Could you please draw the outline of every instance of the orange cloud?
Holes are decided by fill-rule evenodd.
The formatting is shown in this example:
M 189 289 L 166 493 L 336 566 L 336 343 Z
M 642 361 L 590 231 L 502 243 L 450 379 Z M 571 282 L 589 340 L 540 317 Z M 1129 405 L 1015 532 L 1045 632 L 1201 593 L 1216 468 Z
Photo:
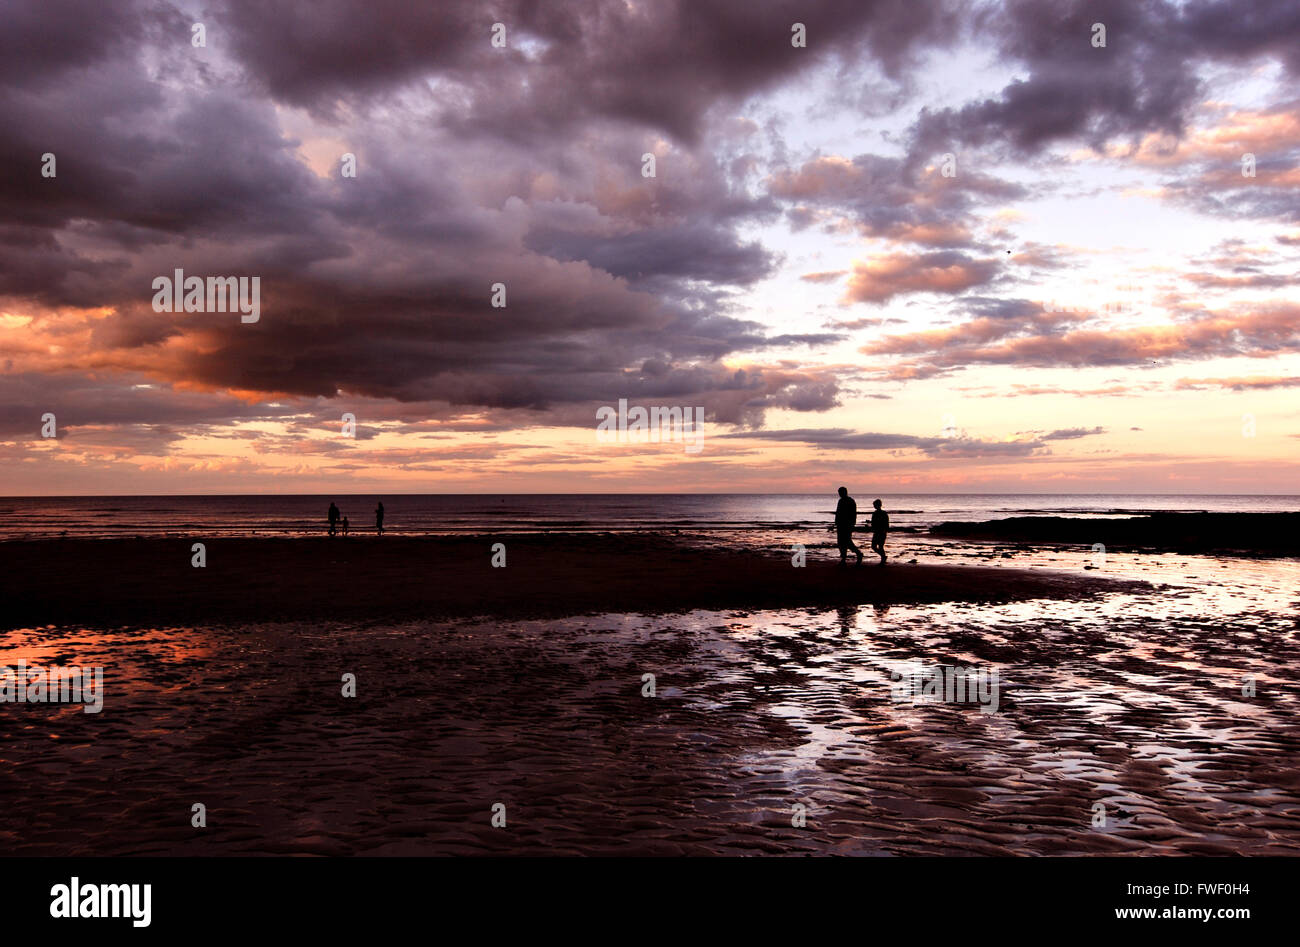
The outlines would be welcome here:
M 826 271 L 804 274 L 799 278 L 802 280 L 815 283 L 826 283 L 833 282 L 848 272 L 844 270 L 839 270 L 835 271 Z
M 1219 161 L 1231 164 L 1236 163 L 1235 173 L 1240 177 L 1239 165 L 1242 154 L 1248 152 L 1258 155 L 1284 151 L 1300 143 L 1300 112 L 1288 107 L 1272 110 L 1255 110 L 1241 109 L 1229 111 L 1217 106 L 1218 115 L 1179 138 L 1166 133 L 1151 133 L 1142 138 L 1135 149 L 1116 143 L 1104 150 L 1109 157 L 1154 167 L 1165 167 L 1199 161 Z M 1082 157 L 1092 153 L 1079 151 L 1075 157 Z
M 1198 379 L 1190 378 L 1180 378 L 1174 386 L 1179 389 L 1198 390 L 1208 388 L 1221 388 L 1235 390 L 1267 389 L 1289 387 L 1300 387 L 1300 377 L 1282 376 L 1247 376 L 1239 377 L 1205 378 Z
M 974 259 L 957 252 L 938 252 L 916 255 L 894 253 L 875 257 L 863 262 L 855 262 L 844 299 L 845 303 L 868 302 L 882 303 L 897 295 L 916 292 L 957 293 L 992 280 L 996 270 L 996 261 Z

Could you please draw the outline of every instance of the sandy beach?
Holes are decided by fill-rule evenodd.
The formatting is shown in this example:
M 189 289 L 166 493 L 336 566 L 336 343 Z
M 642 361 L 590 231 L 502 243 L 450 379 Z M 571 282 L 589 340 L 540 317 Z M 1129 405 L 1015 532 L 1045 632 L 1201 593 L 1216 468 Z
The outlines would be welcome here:
M 5 705 L 0 718 L 0 845 L 12 854 L 1152 854 L 1300 854 L 1300 730 L 1290 669 L 1300 657 L 1293 618 L 1267 617 L 1252 599 L 1220 602 L 1223 619 L 1207 620 L 1197 587 L 1164 585 L 1185 563 L 1142 560 L 1152 582 L 1105 579 L 1077 571 L 925 565 L 839 570 L 824 550 L 802 571 L 772 553 L 725 554 L 624 537 L 505 540 L 509 566 L 491 570 L 488 540 L 213 542 L 206 574 L 193 576 L 184 543 L 82 543 L 79 563 L 62 543 L 5 544 L 7 592 L 49 583 L 26 607 L 61 618 L 0 633 L 0 663 L 103 665 L 104 711 L 46 704 Z M 892 671 L 915 661 L 998 668 L 1002 693 L 997 714 L 960 704 L 899 703 L 891 692 Z M 149 616 L 194 614 L 209 608 L 222 618 L 150 625 Z M 291 617 L 246 621 L 242 609 L 274 606 Z M 191 826 L 193 804 L 206 806 L 207 827 Z M 343 697 L 343 675 L 356 675 L 356 697 Z M 1257 681 L 1258 697 L 1241 696 L 1243 678 Z M 496 804 L 505 805 L 506 826 L 491 825 Z M 796 804 L 806 811 L 806 826 L 792 825 Z M 431 615 L 397 617 L 418 606 Z
M 1100 543 L 1109 550 L 1167 550 L 1194 553 L 1226 553 L 1250 557 L 1300 557 L 1300 513 L 1250 513 L 1158 512 L 1130 515 L 1078 517 L 1044 516 L 1015 516 L 991 521 L 936 524 L 929 532 L 938 537 L 1082 545 Z
M 6 603 L 0 621 L 6 627 L 72 622 L 100 626 L 250 621 L 419 619 L 476 616 L 543 617 L 614 611 L 670 612 L 701 608 L 1015 600 L 1083 596 L 1114 588 L 1115 581 L 1076 573 L 892 563 L 881 569 L 872 562 L 840 569 L 833 550 L 810 548 L 804 569 L 794 567 L 789 552 L 706 548 L 645 535 L 515 535 L 476 537 L 237 538 L 205 541 L 206 567 L 194 568 L 191 539 L 48 540 L 0 544 L 0 591 Z M 505 545 L 505 568 L 492 567 L 492 546 Z

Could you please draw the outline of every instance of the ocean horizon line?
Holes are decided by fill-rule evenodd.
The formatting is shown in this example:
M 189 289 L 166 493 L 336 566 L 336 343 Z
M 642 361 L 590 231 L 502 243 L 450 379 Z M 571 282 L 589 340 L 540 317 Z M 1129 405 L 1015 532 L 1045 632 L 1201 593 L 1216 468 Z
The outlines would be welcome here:
M 736 497 L 777 497 L 788 496 L 815 497 L 836 492 L 833 486 L 824 491 L 776 491 L 754 492 L 719 491 L 551 491 L 519 492 L 501 491 L 455 492 L 370 491 L 346 493 L 288 492 L 197 493 L 0 494 L 0 500 L 70 499 L 209 498 L 288 497 L 477 497 L 490 496 L 513 497 L 645 497 L 650 496 L 683 497 L 725 496 Z M 1023 491 L 970 491 L 960 492 L 890 491 L 890 496 L 939 497 L 1222 497 L 1300 498 L 1300 493 L 1239 493 L 1185 492 L 1165 493 L 1138 491 L 1121 492 Z

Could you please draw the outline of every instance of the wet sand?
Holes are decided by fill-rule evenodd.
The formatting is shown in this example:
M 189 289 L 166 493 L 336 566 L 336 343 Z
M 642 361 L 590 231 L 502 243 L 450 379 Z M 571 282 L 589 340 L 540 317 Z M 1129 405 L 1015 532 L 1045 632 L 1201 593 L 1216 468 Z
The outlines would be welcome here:
M 1109 551 L 1168 550 L 1190 553 L 1229 553 L 1242 556 L 1300 556 L 1300 513 L 1248 513 L 1157 512 L 1123 517 L 1075 516 L 1019 516 L 979 522 L 948 522 L 937 524 L 929 532 L 936 537 L 1082 545 L 1090 549 L 1093 543 L 1102 543 Z
M 504 854 L 849 854 L 853 855 L 1300 854 L 1300 627 L 1295 620 L 1293 575 L 1270 563 L 1126 556 L 1109 562 L 1121 582 L 1043 570 L 1044 597 L 865 605 L 692 609 L 673 614 L 612 613 L 560 618 L 203 622 L 177 627 L 42 627 L 0 631 L 0 663 L 104 665 L 106 694 L 101 714 L 51 704 L 0 705 L 0 848 L 11 854 L 402 855 Z M 911 661 L 997 668 L 1002 680 L 997 714 L 953 703 L 915 705 L 893 699 L 890 671 Z M 964 574 L 955 589 L 1017 576 L 1022 568 L 936 567 Z M 193 804 L 207 806 L 207 828 L 191 826 Z M 357 697 L 341 695 L 343 674 L 356 674 Z M 796 804 L 807 808 L 807 826 L 791 825 Z M 506 826 L 490 824 L 496 803 L 505 805 Z M 655 675 L 655 696 L 643 696 L 646 673 Z M 1121 581 L 1136 572 L 1151 584 Z
M 0 846 L 10 854 L 857 854 L 1300 854 L 1300 774 L 1294 688 L 1282 677 L 1297 645 L 1260 662 L 1266 633 L 1240 633 L 1193 666 L 1186 626 L 1152 634 L 1139 615 L 1126 624 L 1078 624 L 1064 611 L 1026 630 L 1009 609 L 936 621 L 933 609 L 845 608 L 695 613 L 670 617 L 600 616 L 578 620 L 308 626 L 281 624 L 193 630 L 8 633 L 1 641 L 8 661 L 104 663 L 108 693 L 100 715 L 49 705 L 6 706 L 0 727 Z M 966 706 L 897 704 L 891 697 L 889 667 L 918 657 L 1000 666 L 1003 684 L 998 714 Z M 1260 673 L 1260 699 L 1244 701 L 1238 692 L 1242 672 Z M 342 674 L 357 675 L 357 697 L 341 696 Z M 207 828 L 189 824 L 195 802 L 207 807 Z M 490 824 L 496 803 L 505 805 L 506 827 Z M 796 803 L 808 811 L 806 827 L 791 825 Z M 655 674 L 656 696 L 643 696 L 644 674 Z M 1096 804 L 1106 806 L 1107 825 L 1093 825 Z
M 206 567 L 192 567 L 192 540 L 151 539 L 57 540 L 0 543 L 0 627 L 78 623 L 102 627 L 247 621 L 364 620 L 478 616 L 531 617 L 614 611 L 679 612 L 695 608 L 784 607 L 815 604 L 995 601 L 1088 596 L 1118 587 L 1115 581 L 1073 573 L 889 563 L 840 568 L 835 551 L 809 548 L 805 568 L 794 568 L 790 552 L 704 548 L 648 535 L 548 535 L 461 537 L 250 538 L 205 540 Z M 505 545 L 505 568 L 492 567 L 493 544 Z

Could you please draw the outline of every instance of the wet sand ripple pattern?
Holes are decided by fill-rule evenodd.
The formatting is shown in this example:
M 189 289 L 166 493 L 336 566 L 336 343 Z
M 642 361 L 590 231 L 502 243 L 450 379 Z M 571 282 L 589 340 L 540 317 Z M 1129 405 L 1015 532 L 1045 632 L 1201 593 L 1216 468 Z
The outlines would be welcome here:
M 53 705 L 5 705 L 0 720 L 0 847 L 12 854 L 970 854 L 1300 854 L 1300 729 L 1297 725 L 1296 623 L 1292 614 L 1241 595 L 1207 618 L 1207 587 L 1184 586 L 1082 602 L 709 612 L 670 616 L 617 615 L 546 621 L 301 625 L 87 632 L 52 627 L 0 635 L 0 663 L 103 663 L 108 703 L 99 716 Z M 999 714 L 951 704 L 911 706 L 891 700 L 889 670 L 912 660 L 998 667 L 1001 679 Z M 339 696 L 344 671 L 358 676 L 358 698 Z M 207 806 L 208 828 L 189 825 L 194 802 Z M 507 828 L 489 825 L 496 801 L 507 805 Z M 808 806 L 807 828 L 791 826 L 793 804 Z M 656 674 L 657 697 L 641 697 L 643 673 Z M 1091 825 L 1097 802 L 1106 805 L 1106 827 Z M 1256 678 L 1256 698 L 1240 695 L 1245 676 Z

